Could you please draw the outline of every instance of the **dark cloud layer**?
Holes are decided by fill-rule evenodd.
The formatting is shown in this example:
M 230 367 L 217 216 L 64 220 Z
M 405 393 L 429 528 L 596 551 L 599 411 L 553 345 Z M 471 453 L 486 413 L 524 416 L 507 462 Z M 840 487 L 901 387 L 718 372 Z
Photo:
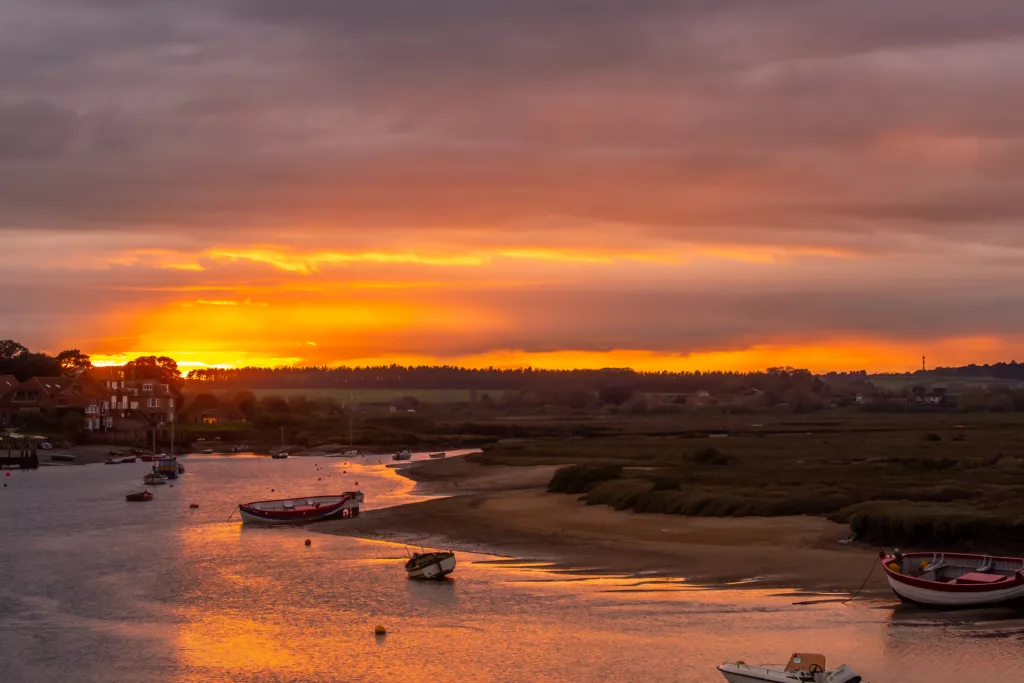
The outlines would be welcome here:
M 812 247 L 856 253 L 861 259 L 835 274 L 811 273 L 791 287 L 787 268 L 753 278 L 751 288 L 723 287 L 721 296 L 680 292 L 681 276 L 620 293 L 559 291 L 547 314 L 525 303 L 536 291 L 480 295 L 528 319 L 536 333 L 518 333 L 504 342 L 524 348 L 572 347 L 585 337 L 602 346 L 669 347 L 682 335 L 698 346 L 748 338 L 756 330 L 828 329 L 840 333 L 938 334 L 944 310 L 964 334 L 1018 334 L 1001 310 L 1019 303 L 1008 293 L 1023 285 L 1017 250 L 1024 240 L 1024 3 L 1014 0 L 637 0 L 485 1 L 210 0 L 201 3 L 101 0 L 9 0 L 0 7 L 0 241 L 32 230 L 42 244 L 54 234 L 95 235 L 107 244 L 141 236 L 169 248 L 270 243 L 305 249 L 485 248 L 518 246 L 649 251 L 685 249 L 687 245 Z M 666 301 L 688 314 L 676 325 L 649 311 Z M 934 294 L 951 272 L 958 280 L 957 293 Z M 60 300 L 39 291 L 39 304 L 61 309 Z

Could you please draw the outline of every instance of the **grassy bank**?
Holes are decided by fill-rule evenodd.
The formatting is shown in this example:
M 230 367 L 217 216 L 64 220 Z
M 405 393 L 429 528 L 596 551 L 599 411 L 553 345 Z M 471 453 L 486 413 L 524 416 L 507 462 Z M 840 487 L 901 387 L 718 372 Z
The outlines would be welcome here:
M 1024 424 L 963 418 L 959 426 L 936 421 L 889 422 L 885 428 L 867 430 L 835 426 L 824 432 L 781 435 L 746 435 L 717 438 L 636 436 L 632 437 L 522 441 L 498 444 L 471 458 L 480 463 L 573 465 L 554 476 L 548 490 L 577 494 L 589 504 L 610 505 L 615 509 L 706 517 L 816 515 L 847 523 L 861 539 L 877 544 L 1012 551 L 1024 550 Z

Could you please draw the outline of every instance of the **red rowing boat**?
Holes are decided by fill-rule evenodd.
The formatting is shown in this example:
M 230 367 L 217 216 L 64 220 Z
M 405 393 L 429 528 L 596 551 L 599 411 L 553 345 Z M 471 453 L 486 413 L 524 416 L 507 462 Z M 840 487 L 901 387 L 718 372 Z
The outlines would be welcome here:
M 354 491 L 334 495 L 260 501 L 240 504 L 239 509 L 243 523 L 266 524 L 301 524 L 315 522 L 337 517 L 357 516 L 364 497 L 362 492 Z
M 950 607 L 974 607 L 995 605 L 1024 600 L 1024 558 L 1017 558 L 958 553 L 880 553 L 880 561 L 892 589 L 902 600 L 924 605 Z

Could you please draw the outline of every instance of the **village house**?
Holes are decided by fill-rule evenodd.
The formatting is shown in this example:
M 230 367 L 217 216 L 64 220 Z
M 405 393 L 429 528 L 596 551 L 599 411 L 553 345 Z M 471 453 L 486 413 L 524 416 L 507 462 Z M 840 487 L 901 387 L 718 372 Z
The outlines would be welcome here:
M 56 408 L 56 399 L 71 382 L 70 378 L 62 377 L 34 377 L 16 386 L 0 399 L 0 410 L 9 417 L 19 413 L 36 413 L 52 411 Z
M 7 426 L 9 423 L 9 413 L 4 410 L 5 400 L 9 395 L 13 394 L 15 390 L 19 385 L 17 378 L 12 375 L 0 375 L 0 426 Z

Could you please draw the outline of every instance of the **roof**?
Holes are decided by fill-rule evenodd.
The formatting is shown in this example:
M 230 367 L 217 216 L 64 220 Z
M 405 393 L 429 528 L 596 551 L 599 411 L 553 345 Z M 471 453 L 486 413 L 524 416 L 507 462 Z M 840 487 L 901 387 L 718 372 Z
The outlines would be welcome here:
M 24 389 L 29 383 L 34 383 L 50 396 L 55 396 L 63 392 L 73 381 L 71 378 L 60 376 L 52 377 L 33 377 L 22 384 Z
M 12 375 L 0 375 L 0 396 L 2 396 L 12 389 L 16 388 L 21 383 Z

